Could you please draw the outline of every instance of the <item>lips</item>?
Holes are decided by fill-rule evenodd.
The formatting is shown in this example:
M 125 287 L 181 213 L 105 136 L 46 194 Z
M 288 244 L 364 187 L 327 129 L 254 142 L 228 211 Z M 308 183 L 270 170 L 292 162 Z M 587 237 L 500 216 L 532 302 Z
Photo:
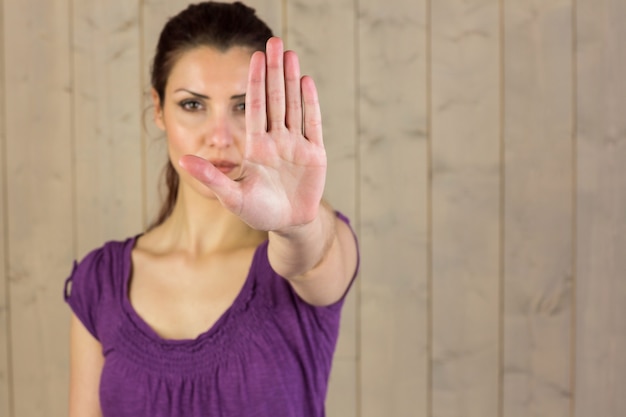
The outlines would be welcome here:
M 216 168 L 226 175 L 230 173 L 238 167 L 238 164 L 225 160 L 214 160 L 210 161 Z

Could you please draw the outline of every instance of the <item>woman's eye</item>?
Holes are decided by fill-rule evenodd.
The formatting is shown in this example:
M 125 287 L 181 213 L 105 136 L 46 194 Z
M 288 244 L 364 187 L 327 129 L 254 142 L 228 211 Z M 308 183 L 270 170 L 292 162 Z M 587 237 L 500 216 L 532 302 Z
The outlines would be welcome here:
M 180 102 L 180 106 L 185 110 L 190 111 L 197 111 L 201 109 L 202 107 L 201 103 L 195 100 L 182 100 L 184 101 Z
M 235 111 L 245 113 L 245 102 L 241 102 L 243 103 L 238 103 L 235 107 Z

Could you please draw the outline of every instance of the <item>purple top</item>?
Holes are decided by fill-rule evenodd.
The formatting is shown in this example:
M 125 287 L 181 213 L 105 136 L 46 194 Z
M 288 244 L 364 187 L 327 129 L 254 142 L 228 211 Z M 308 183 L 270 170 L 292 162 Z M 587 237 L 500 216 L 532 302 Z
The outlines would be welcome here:
M 193 340 L 169 340 L 161 338 L 136 312 L 129 301 L 128 292 L 131 270 L 131 253 L 136 240 L 135 236 L 122 242 L 112 241 L 87 255 L 74 269 L 66 284 L 65 299 L 86 328 L 102 345 L 105 361 L 100 384 L 100 401 L 104 417 L 198 417 L 203 416 L 320 417 L 325 415 L 324 404 L 332 359 L 338 335 L 340 314 L 345 296 L 332 306 L 318 307 L 307 304 L 293 290 L 290 284 L 271 269 L 267 254 L 268 241 L 257 247 L 246 281 L 233 303 L 210 329 Z

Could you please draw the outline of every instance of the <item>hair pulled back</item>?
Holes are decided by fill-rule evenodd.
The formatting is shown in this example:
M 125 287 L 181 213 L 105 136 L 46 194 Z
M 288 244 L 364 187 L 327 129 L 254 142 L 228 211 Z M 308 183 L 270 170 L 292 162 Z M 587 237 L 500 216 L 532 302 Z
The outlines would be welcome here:
M 227 3 L 209 1 L 190 5 L 184 10 L 175 16 L 169 19 L 160 34 L 151 70 L 151 83 L 159 98 L 160 102 L 164 102 L 167 83 L 172 69 L 178 60 L 184 53 L 201 46 L 213 47 L 221 51 L 226 51 L 232 47 L 246 47 L 254 51 L 260 50 L 264 51 L 268 39 L 273 36 L 271 29 L 256 15 L 255 10 L 239 2 Z M 167 219 L 172 212 L 176 202 L 179 184 L 178 174 L 168 159 L 164 174 L 167 193 L 155 221 L 151 227 L 155 227 Z

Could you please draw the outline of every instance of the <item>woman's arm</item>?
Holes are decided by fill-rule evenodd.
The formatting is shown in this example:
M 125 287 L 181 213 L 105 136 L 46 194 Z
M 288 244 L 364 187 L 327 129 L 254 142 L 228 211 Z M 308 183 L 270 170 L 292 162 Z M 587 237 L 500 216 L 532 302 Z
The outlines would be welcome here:
M 77 317 L 73 313 L 70 328 L 70 384 L 69 417 L 102 417 L 99 400 L 99 384 L 104 360 L 100 343 L 91 335 Z
M 295 227 L 287 231 L 269 233 L 268 256 L 273 269 L 280 275 L 288 279 L 299 296 L 309 303 L 320 306 L 329 305 L 339 300 L 347 289 L 356 270 L 357 258 L 357 251 L 355 238 L 347 224 L 339 218 L 329 205 L 322 203 L 319 210 L 318 215 L 314 221 L 308 224 Z

